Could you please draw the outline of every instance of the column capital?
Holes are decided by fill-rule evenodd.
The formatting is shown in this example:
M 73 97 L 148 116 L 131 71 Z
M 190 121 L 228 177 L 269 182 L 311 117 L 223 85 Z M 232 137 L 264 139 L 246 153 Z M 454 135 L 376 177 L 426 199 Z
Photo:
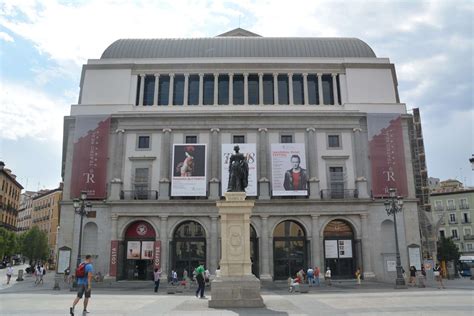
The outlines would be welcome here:
M 366 220 L 367 220 L 368 216 L 369 215 L 365 213 L 361 213 L 363 214 L 360 214 L 361 219 Z
M 201 78 L 204 77 L 204 73 L 199 73 L 199 77 Z
M 249 75 L 250 74 L 246 72 L 244 73 L 243 74 L 244 77 L 248 77 Z
M 219 73 L 215 72 L 214 74 L 213 72 L 214 77 L 219 77 Z
M 123 129 L 116 129 L 115 132 L 115 133 L 119 134 L 117 133 L 123 133 L 126 131 Z
M 332 77 L 334 78 L 339 74 L 336 73 L 331 73 Z
M 360 128 L 353 128 L 353 132 L 362 132 L 362 129 Z
M 160 74 L 158 73 L 156 73 L 154 74 L 155 78 L 159 78 L 160 76 Z
M 144 73 L 140 73 L 139 75 L 140 77 L 144 77 L 147 75 Z
M 160 215 L 159 218 L 160 216 L 160 220 L 165 221 L 167 221 L 168 217 L 168 215 Z
M 268 132 L 268 129 L 266 128 L 258 128 L 258 132 L 264 133 L 262 132 Z
M 260 72 L 258 74 L 259 77 L 263 77 L 264 73 Z
M 321 215 L 316 214 L 312 214 L 311 216 L 312 220 L 318 220 L 320 216 Z
M 277 73 L 273 73 L 273 76 L 276 77 L 280 74 Z
M 318 78 L 321 77 L 322 77 L 323 73 L 318 73 L 320 72 L 316 73 L 316 74 Z
M 113 221 L 117 221 L 119 216 L 117 215 L 119 214 L 112 214 L 111 217 L 112 222 Z
M 175 74 L 173 73 L 171 73 L 169 74 L 170 78 L 174 78 Z
M 184 77 L 187 78 L 189 78 L 190 74 L 191 73 L 184 73 Z
M 172 129 L 168 128 L 165 128 L 161 131 L 164 133 L 171 133 Z
M 219 133 L 220 131 L 220 129 L 218 128 L 212 128 L 209 130 L 213 133 Z
M 219 215 L 211 215 L 210 217 L 212 222 L 216 222 L 219 217 Z
M 290 72 L 286 74 L 289 76 L 287 77 L 292 78 L 293 74 L 294 73 Z
M 302 73 L 303 78 L 304 77 L 307 77 L 308 75 L 308 73 Z
M 234 75 L 234 73 L 228 73 L 228 75 L 231 79 Z
M 315 133 L 314 132 L 317 130 L 313 127 L 310 127 L 306 128 L 306 131 L 309 132 Z

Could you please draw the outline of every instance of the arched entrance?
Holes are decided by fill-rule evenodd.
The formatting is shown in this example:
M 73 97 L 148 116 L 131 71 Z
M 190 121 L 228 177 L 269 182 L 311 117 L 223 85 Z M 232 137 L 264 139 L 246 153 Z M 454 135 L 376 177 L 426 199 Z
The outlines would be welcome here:
M 154 228 L 147 221 L 137 221 L 130 224 L 125 232 L 123 257 L 123 264 L 122 279 L 133 280 L 153 280 L 154 254 L 156 235 Z
M 205 264 L 206 262 L 206 238 L 204 229 L 198 222 L 192 221 L 187 221 L 180 224 L 174 231 L 171 250 L 172 256 L 172 264 L 171 269 L 176 269 L 179 278 L 183 277 L 182 276 L 185 269 L 188 273 L 188 276 L 192 276 L 192 273 L 199 264 L 201 262 Z
M 293 276 L 301 269 L 307 269 L 307 245 L 306 234 L 302 226 L 296 222 L 288 220 L 282 222 L 275 227 L 273 234 L 274 275 L 274 279 L 277 280 L 286 279 L 291 276 Z
M 250 226 L 250 254 L 252 265 L 252 274 L 253 274 L 257 277 L 259 277 L 259 251 L 258 253 L 259 247 L 258 238 L 255 230 L 253 226 L 251 224 Z
M 346 221 L 340 220 L 334 220 L 327 224 L 324 230 L 324 240 L 325 268 L 330 267 L 333 278 L 354 278 L 355 266 L 354 235 L 352 227 Z

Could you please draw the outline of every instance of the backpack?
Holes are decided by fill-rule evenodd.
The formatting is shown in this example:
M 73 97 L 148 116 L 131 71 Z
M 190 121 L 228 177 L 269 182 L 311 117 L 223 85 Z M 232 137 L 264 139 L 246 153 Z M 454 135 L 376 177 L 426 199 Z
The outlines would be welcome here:
M 75 274 L 76 278 L 81 278 L 85 277 L 85 270 L 87 263 L 82 263 L 76 268 L 76 272 Z

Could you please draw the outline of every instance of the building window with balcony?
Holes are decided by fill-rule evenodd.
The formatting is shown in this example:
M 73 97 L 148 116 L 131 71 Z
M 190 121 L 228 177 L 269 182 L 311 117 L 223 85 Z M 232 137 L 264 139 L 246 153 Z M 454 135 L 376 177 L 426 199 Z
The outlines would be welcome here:
M 144 200 L 148 199 L 149 173 L 149 168 L 135 168 L 134 190 L 134 194 L 133 198 L 139 200 Z
M 340 135 L 328 135 L 328 148 L 333 148 L 331 149 L 337 148 L 341 148 Z
M 281 135 L 280 138 L 280 142 L 283 143 L 293 143 L 293 135 Z
M 344 198 L 344 176 L 343 167 L 329 167 L 330 192 L 331 199 L 332 198 Z
M 185 137 L 185 143 L 188 144 L 197 144 L 197 136 L 193 135 L 188 135 L 186 136 Z
M 233 104 L 236 105 L 243 105 L 244 103 L 244 76 L 241 74 L 235 74 L 233 77 Z
M 263 77 L 263 102 L 265 105 L 274 104 L 274 82 L 273 75 L 269 74 L 265 74 Z
M 150 136 L 147 136 L 139 135 L 137 141 L 137 149 L 141 150 L 146 149 L 150 149 Z
M 438 211 L 443 211 L 443 204 L 441 200 L 436 200 L 435 203 L 435 210 Z
M 188 105 L 198 105 L 199 103 L 199 75 L 194 74 L 196 75 L 190 75 L 188 81 Z
M 457 239 L 459 238 L 458 234 L 458 230 L 456 229 L 452 229 L 451 231 L 451 235 L 453 239 Z
M 459 208 L 462 209 L 469 209 L 469 206 L 466 198 L 463 198 L 459 200 Z
M 466 224 L 469 223 L 470 223 L 469 214 L 467 213 L 463 213 L 462 216 L 462 223 Z
M 251 105 L 255 105 L 259 104 L 259 78 L 257 74 L 250 74 L 248 77 L 248 104 Z
M 449 214 L 449 222 L 452 223 L 456 223 L 456 217 L 454 213 L 453 214 Z
M 450 210 L 454 210 L 456 209 L 455 205 L 454 200 L 447 200 L 447 209 Z
M 228 105 L 229 103 L 229 76 L 225 74 L 220 74 L 218 78 L 218 104 L 221 105 Z
M 245 143 L 245 135 L 234 135 L 233 138 L 233 143 L 236 144 L 241 144 Z

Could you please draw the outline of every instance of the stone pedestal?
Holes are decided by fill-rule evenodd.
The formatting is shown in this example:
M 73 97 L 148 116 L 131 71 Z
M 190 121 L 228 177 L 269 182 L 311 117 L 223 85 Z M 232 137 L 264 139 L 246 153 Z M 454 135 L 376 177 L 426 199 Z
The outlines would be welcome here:
M 120 200 L 120 196 L 122 188 L 122 183 L 121 179 L 115 178 L 116 179 L 112 179 L 110 183 L 110 189 L 109 200 L 113 201 L 118 200 Z
M 220 183 L 218 179 L 216 178 L 214 178 L 209 181 L 209 193 L 210 191 L 209 198 L 211 200 L 219 200 L 220 198 L 219 191 Z
M 159 195 L 158 199 L 161 200 L 169 200 L 170 198 L 170 183 L 169 179 L 165 178 L 159 181 Z
M 221 235 L 222 255 L 220 263 L 220 275 L 216 279 L 212 281 L 211 290 L 211 294 L 212 298 L 209 302 L 209 307 L 218 308 L 257 307 L 264 307 L 263 300 L 260 294 L 260 282 L 251 272 L 250 247 L 250 215 L 255 202 L 251 201 L 245 201 L 245 192 L 228 192 L 224 194 L 227 201 L 217 202 L 217 205 L 221 219 Z
M 367 179 L 363 177 L 360 177 L 356 179 L 356 188 L 358 192 L 358 198 L 365 199 L 370 198 L 369 194 L 368 193 Z

